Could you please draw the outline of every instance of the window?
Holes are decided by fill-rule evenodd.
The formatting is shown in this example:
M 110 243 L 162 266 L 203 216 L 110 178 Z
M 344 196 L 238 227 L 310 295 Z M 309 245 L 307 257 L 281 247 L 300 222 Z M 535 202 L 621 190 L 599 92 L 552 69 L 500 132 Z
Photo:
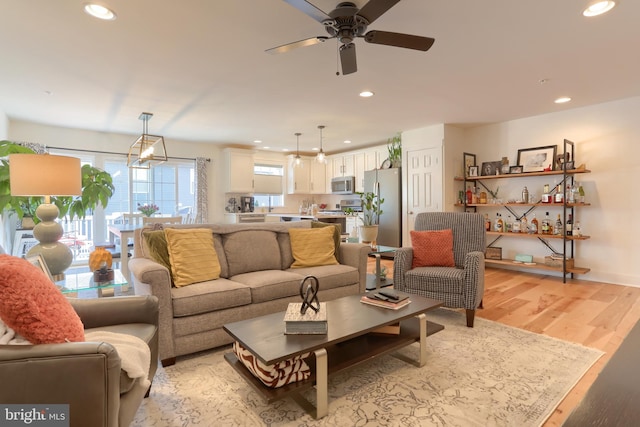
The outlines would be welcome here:
M 280 207 L 284 206 L 283 185 L 284 165 L 257 163 L 254 166 L 254 194 L 256 207 Z

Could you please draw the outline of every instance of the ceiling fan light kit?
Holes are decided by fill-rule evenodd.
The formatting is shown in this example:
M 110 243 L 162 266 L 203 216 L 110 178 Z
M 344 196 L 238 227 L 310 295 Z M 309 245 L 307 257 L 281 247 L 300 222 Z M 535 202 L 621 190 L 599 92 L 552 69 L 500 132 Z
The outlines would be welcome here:
M 353 2 L 341 2 L 328 14 L 306 0 L 283 0 L 289 4 L 323 25 L 330 37 L 318 36 L 283 45 L 266 50 L 269 53 L 284 53 L 296 48 L 312 45 L 334 38 L 340 43 L 339 53 L 343 76 L 357 72 L 356 49 L 355 38 L 363 38 L 368 43 L 384 45 L 422 51 L 428 51 L 435 41 L 433 38 L 407 34 L 375 30 L 367 31 L 367 27 L 401 0 L 369 0 L 360 10 Z

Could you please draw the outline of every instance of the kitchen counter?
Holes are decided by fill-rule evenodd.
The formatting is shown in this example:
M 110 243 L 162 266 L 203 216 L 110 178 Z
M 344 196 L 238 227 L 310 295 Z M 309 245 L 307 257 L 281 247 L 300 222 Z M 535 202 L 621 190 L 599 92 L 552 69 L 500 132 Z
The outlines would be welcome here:
M 266 213 L 267 217 L 280 218 L 291 218 L 291 220 L 309 220 L 331 218 L 344 218 L 348 217 L 344 214 L 327 213 L 319 212 L 315 215 L 307 215 L 296 213 Z

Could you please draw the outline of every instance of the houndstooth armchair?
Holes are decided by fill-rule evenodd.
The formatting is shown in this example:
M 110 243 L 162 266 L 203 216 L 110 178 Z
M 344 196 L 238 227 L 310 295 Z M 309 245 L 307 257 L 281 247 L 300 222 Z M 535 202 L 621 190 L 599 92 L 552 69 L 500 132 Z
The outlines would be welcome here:
M 412 246 L 401 248 L 396 252 L 394 262 L 394 288 L 404 292 L 411 293 L 443 301 L 446 307 L 466 309 L 467 327 L 473 327 L 476 308 L 481 307 L 484 290 L 484 269 L 485 233 L 484 220 L 481 214 L 461 212 L 429 212 L 416 215 L 415 231 L 453 229 L 453 247 L 455 267 L 417 267 L 412 270 L 413 250 Z

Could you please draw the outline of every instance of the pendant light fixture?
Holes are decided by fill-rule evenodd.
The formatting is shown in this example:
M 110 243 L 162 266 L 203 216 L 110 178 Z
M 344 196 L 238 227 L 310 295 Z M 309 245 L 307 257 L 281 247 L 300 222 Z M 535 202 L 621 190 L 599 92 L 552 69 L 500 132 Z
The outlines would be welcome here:
M 168 160 L 165 144 L 163 136 L 152 135 L 148 134 L 148 122 L 154 114 L 143 112 L 138 118 L 143 121 L 143 133 L 130 147 L 128 155 L 127 166 L 131 168 L 146 169 L 150 169 L 152 163 L 158 164 Z
M 294 134 L 296 136 L 297 142 L 296 154 L 294 163 L 294 167 L 301 167 L 303 166 L 302 159 L 299 153 L 299 136 L 302 134 L 298 132 Z
M 322 134 L 322 130 L 326 127 L 323 125 L 319 125 L 318 127 L 320 130 L 320 149 L 316 157 L 316 161 L 320 163 L 324 163 L 326 162 L 326 158 L 325 154 L 323 150 L 323 144 L 322 139 L 323 141 Z

